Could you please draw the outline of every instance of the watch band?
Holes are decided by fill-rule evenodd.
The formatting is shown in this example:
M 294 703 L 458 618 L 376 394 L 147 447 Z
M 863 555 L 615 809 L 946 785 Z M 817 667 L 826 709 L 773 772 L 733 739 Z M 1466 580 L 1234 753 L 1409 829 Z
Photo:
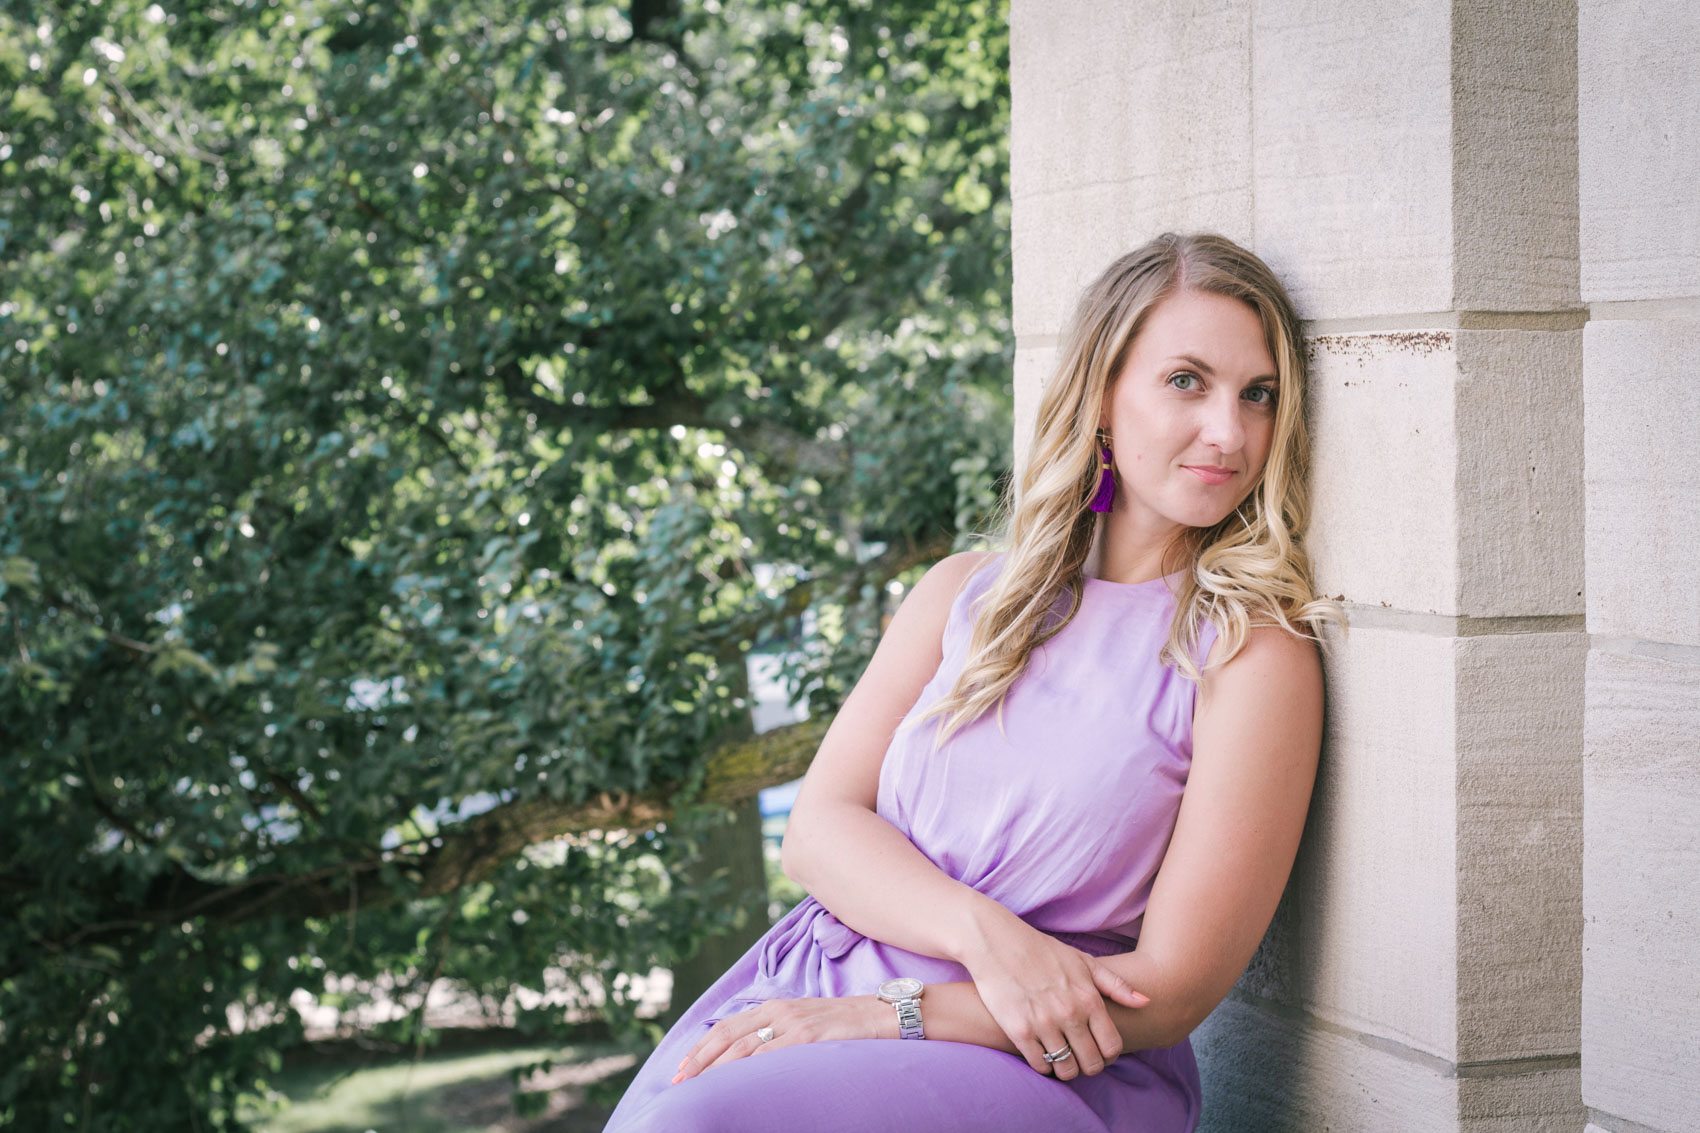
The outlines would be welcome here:
M 919 998 L 905 998 L 894 1002 L 899 1022 L 900 1039 L 924 1039 Z

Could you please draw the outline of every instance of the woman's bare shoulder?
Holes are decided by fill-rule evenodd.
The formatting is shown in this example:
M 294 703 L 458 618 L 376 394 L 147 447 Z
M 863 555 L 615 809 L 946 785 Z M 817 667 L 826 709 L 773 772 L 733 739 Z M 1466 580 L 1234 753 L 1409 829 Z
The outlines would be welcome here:
M 1324 693 L 1324 677 L 1321 654 L 1316 641 L 1271 621 L 1254 619 L 1238 648 L 1228 657 L 1226 635 L 1219 633 L 1209 649 L 1194 708 L 1194 732 L 1215 733 L 1223 724 L 1229 728 L 1278 717 L 1303 735 L 1320 728 Z
M 1274 623 L 1251 624 L 1240 647 L 1226 660 L 1219 659 L 1226 646 L 1220 634 L 1212 645 L 1199 688 L 1195 725 L 1204 717 L 1258 718 L 1272 714 L 1297 714 L 1301 720 L 1313 716 L 1320 720 L 1323 689 L 1323 670 L 1320 652 L 1315 641 Z
M 967 579 L 984 560 L 984 552 L 960 552 L 936 562 L 908 592 L 886 628 L 870 662 L 836 714 L 814 758 L 792 809 L 792 823 L 807 822 L 808 813 L 822 803 L 847 802 L 874 810 L 881 764 L 899 723 L 914 704 L 941 664 L 944 633 L 953 601 Z M 795 840 L 788 838 L 789 853 L 795 854 Z
M 982 565 L 996 558 L 1001 552 L 988 550 L 955 552 L 938 561 L 928 572 L 939 571 L 959 582 L 964 581 Z
M 915 585 L 904 604 L 912 602 L 931 609 L 947 611 L 972 575 L 983 565 L 997 556 L 997 551 L 964 551 L 951 554 L 933 564 Z

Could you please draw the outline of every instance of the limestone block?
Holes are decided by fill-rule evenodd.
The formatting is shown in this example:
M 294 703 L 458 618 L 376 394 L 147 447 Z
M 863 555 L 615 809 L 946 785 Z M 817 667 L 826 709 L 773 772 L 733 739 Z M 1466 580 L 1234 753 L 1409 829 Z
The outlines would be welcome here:
M 1517 3 L 1462 3 L 1452 5 L 1454 308 L 1525 311 L 1575 308 L 1579 302 L 1577 171 L 1577 15 L 1574 0 L 1523 0 Z
M 1458 368 L 1456 390 L 1457 473 L 1454 499 L 1458 512 L 1458 613 L 1479 617 L 1583 613 L 1583 484 L 1582 331 L 1471 330 L 1454 332 Z
M 1065 327 L 1083 289 L 1117 257 L 1165 231 L 1213 231 L 1250 245 L 1249 215 L 1232 192 L 1198 194 L 1184 207 L 1175 206 L 1171 197 L 1146 204 L 1125 185 L 1098 185 L 1070 191 L 1037 201 L 1012 203 L 1013 325 L 1020 336 L 1059 334 Z
M 1402 1133 L 1457 1131 L 1458 1080 L 1448 1074 L 1446 1065 L 1331 1028 L 1318 1027 L 1295 1012 L 1271 1013 L 1234 996 L 1219 1006 L 1192 1035 L 1192 1042 L 1199 1061 L 1204 1097 L 1200 1133 L 1314 1133 L 1321 1130 L 1398 1130 Z
M 1454 307 L 1451 16 L 1456 4 L 1389 0 L 1342 4 L 1328 0 L 1276 0 L 1254 6 L 1253 97 L 1254 226 L 1258 250 L 1284 278 L 1303 317 L 1317 319 L 1447 310 Z
M 1454 1057 L 1457 1016 L 1458 961 L 1455 938 L 1457 900 L 1454 641 L 1447 637 L 1357 624 L 1342 641 L 1331 634 L 1326 666 L 1327 692 L 1324 750 L 1311 809 L 1289 890 L 1299 914 L 1290 954 L 1279 961 L 1291 971 L 1291 988 L 1306 1009 L 1333 1023 L 1448 1060 Z
M 1592 320 L 1584 329 L 1584 356 L 1587 608 L 1588 627 L 1592 633 L 1700 645 L 1700 607 L 1692 581 L 1700 572 L 1700 444 L 1695 444 L 1695 421 L 1700 418 L 1700 383 L 1695 380 L 1694 358 L 1700 357 L 1700 318 L 1652 320 Z
M 1504 1074 L 1463 1076 L 1458 1081 L 1458 1128 L 1461 1133 L 1573 1133 L 1586 1119 L 1587 1113 L 1582 1101 L 1578 1067 L 1521 1070 Z
M 1018 336 L 1060 333 L 1081 288 L 1116 256 L 1165 230 L 1210 229 L 1243 241 L 1251 237 L 1250 28 L 1247 0 L 1109 5 L 1080 0 L 1016 0 L 1011 9 L 1011 175 L 1015 329 Z
M 1225 1001 L 1191 1036 L 1200 1067 L 1204 1100 L 1199 1133 L 1315 1133 L 1322 1130 L 1475 1133 L 1572 1133 L 1585 1121 L 1576 1069 L 1545 1069 L 1491 1076 L 1459 1076 L 1450 1065 L 1375 1039 L 1322 1024 L 1299 1013 L 1261 1005 L 1240 995 Z
M 1454 613 L 1459 584 L 1454 385 L 1458 377 L 1453 331 L 1434 331 L 1314 336 L 1311 340 L 1310 414 L 1313 451 L 1311 547 L 1320 591 L 1356 602 L 1423 612 Z
M 1579 5 L 1579 86 L 1578 115 L 1583 299 L 1590 301 L 1659 298 L 1700 294 L 1700 229 L 1695 202 L 1695 185 L 1700 182 L 1700 82 L 1700 6 L 1684 0 L 1583 0 Z
M 1017 347 L 1014 356 L 1013 398 L 1014 402 L 1014 467 L 1017 484 L 1030 452 L 1037 421 L 1037 410 L 1045 386 L 1050 379 L 1060 351 L 1055 345 L 1035 347 Z
M 1588 643 L 1584 632 L 1483 635 L 1456 639 L 1457 772 L 1457 1059 L 1461 1062 L 1490 1062 L 1546 1056 L 1574 1056 L 1579 1049 L 1579 1018 L 1582 971 L 1582 769 L 1584 681 Z
M 1427 613 L 1489 617 L 1581 613 L 1583 608 L 1580 332 L 1441 330 L 1313 336 L 1309 339 L 1313 474 L 1312 549 L 1321 590 L 1355 601 Z
M 1343 642 L 1331 631 L 1328 659 L 1328 724 L 1316 795 L 1294 874 L 1264 940 L 1238 984 L 1240 995 L 1314 1013 L 1319 1019 L 1450 1062 L 1493 1062 L 1575 1054 L 1580 976 L 1582 686 L 1587 635 L 1579 633 L 1507 634 L 1457 638 L 1358 624 Z
M 1588 657 L 1584 761 L 1585 823 L 1582 1042 L 1583 1097 L 1588 1106 L 1645 1126 L 1671 1131 L 1700 1129 L 1700 663 L 1595 650 Z

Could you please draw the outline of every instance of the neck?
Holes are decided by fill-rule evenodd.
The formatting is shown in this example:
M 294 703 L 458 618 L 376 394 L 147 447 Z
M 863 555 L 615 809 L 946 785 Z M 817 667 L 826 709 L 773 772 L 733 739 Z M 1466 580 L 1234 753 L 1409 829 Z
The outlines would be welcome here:
M 1173 523 L 1161 529 L 1138 530 L 1132 522 L 1117 523 L 1115 513 L 1108 513 L 1100 518 L 1084 569 L 1088 576 L 1116 582 L 1141 582 L 1165 576 L 1181 564 L 1163 561 L 1170 541 L 1179 529 Z

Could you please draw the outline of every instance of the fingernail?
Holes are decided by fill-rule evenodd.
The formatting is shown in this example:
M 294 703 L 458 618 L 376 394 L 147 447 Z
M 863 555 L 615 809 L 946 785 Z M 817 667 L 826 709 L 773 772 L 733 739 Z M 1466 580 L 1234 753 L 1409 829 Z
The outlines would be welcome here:
M 676 1067 L 676 1070 L 683 1068 L 689 1059 L 688 1055 L 680 1060 Z

